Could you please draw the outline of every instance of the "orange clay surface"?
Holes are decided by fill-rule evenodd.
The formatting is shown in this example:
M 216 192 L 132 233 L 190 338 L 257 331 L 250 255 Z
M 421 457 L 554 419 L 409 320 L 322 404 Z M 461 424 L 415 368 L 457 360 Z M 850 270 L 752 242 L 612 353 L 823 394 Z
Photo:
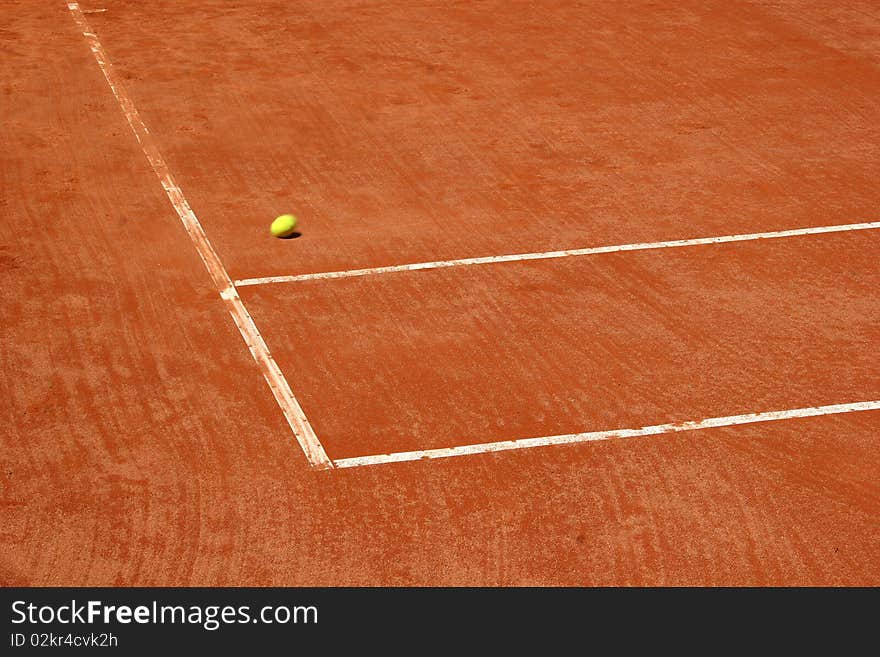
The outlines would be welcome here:
M 0 585 L 387 585 L 880 584 L 880 411 L 869 411 L 603 442 L 326 471 L 311 469 L 63 1 L 7 0 L 0 9 L 0 449 Z M 86 1 L 81 8 L 232 279 L 876 221 L 880 214 L 880 9 L 870 0 L 823 4 L 804 1 L 510 2 Z M 239 293 L 332 459 L 880 399 L 880 230 L 248 287 Z M 300 215 L 303 237 L 279 241 L 268 234 L 270 220 L 288 210 Z

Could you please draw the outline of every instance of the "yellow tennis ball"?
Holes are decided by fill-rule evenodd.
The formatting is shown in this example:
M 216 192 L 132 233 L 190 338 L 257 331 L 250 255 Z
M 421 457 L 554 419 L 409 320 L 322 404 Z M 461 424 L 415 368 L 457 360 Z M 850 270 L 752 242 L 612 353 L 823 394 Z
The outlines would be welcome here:
M 297 217 L 291 214 L 284 214 L 277 217 L 272 223 L 270 229 L 271 234 L 276 237 L 287 237 L 296 232 L 297 221 Z

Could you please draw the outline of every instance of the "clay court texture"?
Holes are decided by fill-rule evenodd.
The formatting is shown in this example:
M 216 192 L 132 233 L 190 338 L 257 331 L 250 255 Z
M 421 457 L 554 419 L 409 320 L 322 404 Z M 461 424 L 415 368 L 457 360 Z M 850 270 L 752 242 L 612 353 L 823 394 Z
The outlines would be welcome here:
M 0 584 L 15 585 L 880 585 L 880 7 L 875 0 L 479 1 L 253 0 L 245 1 L 4 0 L 0 9 L 0 237 L 2 439 Z M 302 236 L 282 241 L 268 232 L 274 216 L 296 212 Z

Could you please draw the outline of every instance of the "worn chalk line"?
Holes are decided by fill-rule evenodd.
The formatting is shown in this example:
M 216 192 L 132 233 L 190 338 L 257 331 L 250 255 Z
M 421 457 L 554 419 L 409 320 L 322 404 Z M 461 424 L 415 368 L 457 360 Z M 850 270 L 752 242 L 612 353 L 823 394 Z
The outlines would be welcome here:
M 72 2 L 68 7 L 90 48 L 97 63 L 144 153 L 210 275 L 218 291 L 270 388 L 288 423 L 311 465 L 317 468 L 332 468 L 333 464 L 322 446 L 283 374 L 270 352 L 254 321 L 248 312 L 218 255 L 210 243 L 197 217 L 173 177 L 165 160 L 142 120 L 132 100 L 120 82 L 99 39 L 89 26 L 78 3 Z

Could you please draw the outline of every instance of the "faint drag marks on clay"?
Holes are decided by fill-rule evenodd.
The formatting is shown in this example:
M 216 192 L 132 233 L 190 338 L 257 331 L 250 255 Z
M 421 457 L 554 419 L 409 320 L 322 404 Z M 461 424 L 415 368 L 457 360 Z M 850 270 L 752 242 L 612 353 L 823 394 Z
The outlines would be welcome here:
M 0 274 L 9 272 L 22 268 L 21 260 L 16 256 L 9 253 L 8 247 L 0 246 Z

